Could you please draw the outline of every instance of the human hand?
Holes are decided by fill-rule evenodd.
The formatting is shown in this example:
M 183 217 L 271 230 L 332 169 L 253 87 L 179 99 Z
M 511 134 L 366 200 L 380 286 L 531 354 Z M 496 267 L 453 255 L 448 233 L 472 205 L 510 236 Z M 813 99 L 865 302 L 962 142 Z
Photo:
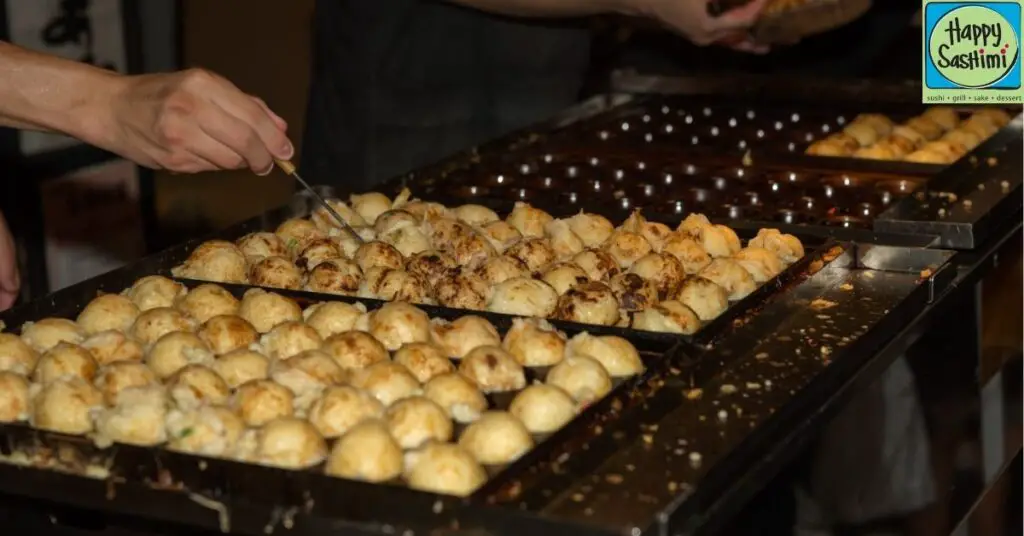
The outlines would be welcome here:
M 286 135 L 287 123 L 271 111 L 262 100 L 244 93 L 226 79 L 204 70 L 192 69 L 175 73 L 122 77 L 115 82 L 117 88 L 107 106 L 109 113 L 104 114 L 89 141 L 147 167 L 186 173 L 192 173 L 210 170 L 248 168 L 260 175 L 267 175 L 274 167 L 274 158 L 291 159 L 295 150 Z
M 12 306 L 18 296 L 20 284 L 15 244 L 12 235 L 2 214 L 0 214 L 0 312 Z
M 628 0 L 635 3 L 640 14 L 653 18 L 700 46 L 719 44 L 741 51 L 755 53 L 764 53 L 768 51 L 768 47 L 753 42 L 746 33 L 755 23 L 768 0 L 754 0 L 742 6 L 728 11 L 717 17 L 708 13 L 709 0 Z

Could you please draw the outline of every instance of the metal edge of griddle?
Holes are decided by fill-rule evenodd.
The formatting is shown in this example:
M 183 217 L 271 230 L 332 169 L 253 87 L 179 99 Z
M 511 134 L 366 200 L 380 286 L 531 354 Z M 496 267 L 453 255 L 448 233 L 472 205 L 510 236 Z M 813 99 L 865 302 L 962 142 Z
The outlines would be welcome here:
M 663 521 L 659 534 L 703 534 L 715 523 L 722 524 L 741 507 L 737 504 L 755 493 L 766 477 L 784 464 L 786 456 L 773 447 L 784 444 L 788 453 L 794 456 L 797 443 L 791 438 L 799 432 L 823 423 L 827 414 L 832 414 L 838 406 L 837 390 L 863 370 L 864 366 L 878 351 L 898 338 L 905 329 L 929 307 L 935 296 L 934 277 L 943 278 L 938 287 L 948 288 L 952 270 L 937 269 L 935 273 L 919 280 L 904 296 L 897 307 L 886 312 L 874 326 L 832 356 L 832 363 L 792 396 L 789 401 L 749 435 L 740 446 L 731 452 L 706 474 L 693 493 L 681 496 L 677 504 L 671 505 L 659 517 Z M 856 243 L 845 256 L 847 268 L 837 261 L 830 269 L 848 269 L 865 270 L 859 264 L 864 252 Z M 731 346 L 751 344 L 740 336 L 722 340 L 715 351 L 720 352 Z M 896 262 L 890 266 L 882 263 L 886 270 L 914 274 L 917 266 Z M 953 253 L 947 252 L 938 256 L 925 252 L 923 260 L 926 266 L 933 259 L 949 260 Z M 913 248 L 902 253 L 916 259 L 923 250 Z M 875 367 L 880 372 L 881 364 Z
M 1024 176 L 1020 154 L 1023 118 L 1019 115 L 1010 124 L 980 146 L 968 158 L 963 158 L 930 180 L 919 192 L 905 197 L 874 219 L 874 229 L 881 232 L 938 235 L 937 246 L 959 249 L 971 249 L 986 241 L 990 233 L 1001 221 L 1019 211 L 1022 205 L 1021 189 Z M 949 211 L 939 218 L 929 213 L 932 204 L 941 201 L 949 192 L 958 196 L 957 201 L 947 204 Z

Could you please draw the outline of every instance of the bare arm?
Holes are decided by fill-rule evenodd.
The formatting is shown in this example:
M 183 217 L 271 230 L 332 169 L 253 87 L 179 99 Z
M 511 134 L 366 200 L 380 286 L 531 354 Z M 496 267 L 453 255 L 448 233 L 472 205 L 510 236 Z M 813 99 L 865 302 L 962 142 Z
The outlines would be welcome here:
M 98 110 L 108 107 L 108 100 L 114 92 L 119 75 L 92 66 L 26 50 L 0 41 L 0 126 L 59 132 L 86 139 L 90 138 L 90 120 L 96 120 Z

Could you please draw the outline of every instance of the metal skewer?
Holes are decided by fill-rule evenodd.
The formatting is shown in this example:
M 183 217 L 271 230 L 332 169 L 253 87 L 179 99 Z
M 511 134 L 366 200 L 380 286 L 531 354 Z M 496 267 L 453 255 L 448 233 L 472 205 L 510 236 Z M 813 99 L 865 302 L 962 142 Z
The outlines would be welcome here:
M 352 228 L 340 214 L 298 174 L 295 166 L 291 161 L 275 159 L 276 166 L 284 172 L 292 177 L 303 186 L 312 197 L 338 222 L 342 229 L 350 233 L 360 245 L 365 242 L 358 233 Z

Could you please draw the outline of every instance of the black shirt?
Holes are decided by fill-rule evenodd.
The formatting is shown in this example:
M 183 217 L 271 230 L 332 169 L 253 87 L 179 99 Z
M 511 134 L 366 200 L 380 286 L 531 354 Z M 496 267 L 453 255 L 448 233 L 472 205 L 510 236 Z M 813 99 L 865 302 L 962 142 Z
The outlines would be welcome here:
M 302 172 L 313 182 L 333 185 L 344 190 L 359 190 L 509 131 L 543 119 L 572 104 L 577 98 L 589 57 L 589 32 L 579 22 L 520 21 L 489 15 L 441 2 L 422 0 L 317 0 L 315 10 L 312 78 L 302 159 Z

